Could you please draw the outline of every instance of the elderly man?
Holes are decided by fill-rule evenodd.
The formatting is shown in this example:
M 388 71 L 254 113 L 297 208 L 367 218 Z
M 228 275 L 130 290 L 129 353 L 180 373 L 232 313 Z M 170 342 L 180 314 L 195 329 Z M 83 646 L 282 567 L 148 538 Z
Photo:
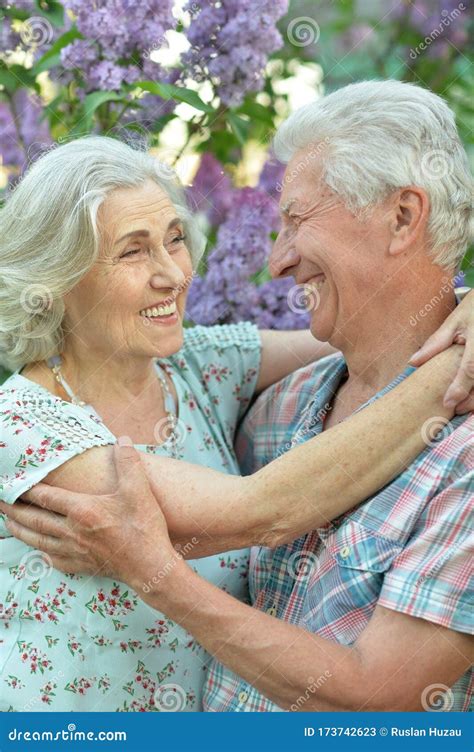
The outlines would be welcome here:
M 344 516 L 287 544 L 253 550 L 250 575 L 252 606 L 244 605 L 203 580 L 173 553 L 163 516 L 127 525 L 127 556 L 116 553 L 118 538 L 105 523 L 97 531 L 86 515 L 95 498 L 71 494 L 82 516 L 80 541 L 90 559 L 126 580 L 147 602 L 184 626 L 216 658 L 208 677 L 205 707 L 208 711 L 330 710 L 418 710 L 436 705 L 445 710 L 469 709 L 472 615 L 468 600 L 468 516 L 474 488 L 474 417 L 470 414 L 426 423 L 427 448 L 386 487 Z M 269 261 L 273 277 L 293 275 L 297 283 L 308 287 L 313 306 L 311 332 L 342 352 L 302 369 L 270 389 L 257 401 L 242 427 L 238 443 L 245 472 L 253 472 L 286 450 L 332 427 L 394 387 L 408 375 L 407 363 L 418 342 L 430 337 L 456 305 L 451 283 L 468 242 L 471 186 L 466 159 L 449 109 L 439 97 L 416 86 L 391 81 L 354 84 L 300 109 L 283 124 L 276 138 L 276 154 L 288 163 L 281 195 L 283 225 Z M 151 495 L 133 448 L 116 450 L 122 497 Z M 51 507 L 65 514 L 67 495 L 50 494 Z M 26 497 L 43 505 L 48 495 L 33 491 Z M 66 568 L 80 552 L 57 561 Z

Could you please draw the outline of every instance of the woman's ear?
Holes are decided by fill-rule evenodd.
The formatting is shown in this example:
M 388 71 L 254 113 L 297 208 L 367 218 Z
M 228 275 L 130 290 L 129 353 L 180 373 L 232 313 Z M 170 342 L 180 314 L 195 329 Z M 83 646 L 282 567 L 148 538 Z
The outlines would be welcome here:
M 410 186 L 399 191 L 394 197 L 393 212 L 393 219 L 391 228 L 392 236 L 389 249 L 390 255 L 396 255 L 407 251 L 425 236 L 430 208 L 429 199 L 425 190 L 417 186 Z

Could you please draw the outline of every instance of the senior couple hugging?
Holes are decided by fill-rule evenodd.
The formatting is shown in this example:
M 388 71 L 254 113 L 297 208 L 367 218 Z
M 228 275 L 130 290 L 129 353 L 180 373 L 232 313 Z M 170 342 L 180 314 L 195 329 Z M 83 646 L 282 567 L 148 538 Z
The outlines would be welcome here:
M 258 331 L 251 323 L 182 329 L 187 290 L 204 245 L 177 182 L 163 179 L 159 164 L 151 154 L 106 137 L 87 136 L 59 146 L 36 161 L 12 192 L 0 214 L 0 361 L 14 372 L 0 388 L 1 439 L 0 462 L 2 601 L 5 626 L 0 698 L 2 711 L 245 711 L 429 710 L 434 698 L 447 710 L 469 710 L 472 613 L 469 604 L 469 514 L 473 496 L 473 294 L 457 295 L 453 282 L 470 239 L 472 182 L 452 112 L 441 98 L 418 86 L 389 80 L 350 85 L 298 109 L 278 128 L 273 149 L 287 166 L 281 192 L 281 227 L 268 263 L 273 278 L 291 275 L 315 300 L 309 332 Z M 48 292 L 32 314 L 23 303 L 33 283 Z M 434 153 L 446 167 L 434 177 L 427 166 Z

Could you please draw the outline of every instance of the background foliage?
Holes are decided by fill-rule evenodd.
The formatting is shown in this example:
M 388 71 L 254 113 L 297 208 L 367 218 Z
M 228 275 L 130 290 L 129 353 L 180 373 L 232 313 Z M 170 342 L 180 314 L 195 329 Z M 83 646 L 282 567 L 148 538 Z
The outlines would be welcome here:
M 143 140 L 181 177 L 209 236 L 208 251 L 189 295 L 189 321 L 209 324 L 249 318 L 264 327 L 301 328 L 308 322 L 303 307 L 288 305 L 287 295 L 291 281 L 270 281 L 264 264 L 278 226 L 276 203 L 283 167 L 273 160 L 269 148 L 273 131 L 291 110 L 320 94 L 356 80 L 391 77 L 419 83 L 442 95 L 455 111 L 461 136 L 472 155 L 473 118 L 470 103 L 474 77 L 468 54 L 472 18 L 467 3 L 432 0 L 382 2 L 378 0 L 336 0 L 325 2 L 274 0 L 201 0 L 194 2 L 111 0 L 63 0 L 21 0 L 0 4 L 0 123 L 3 191 L 6 195 L 30 163 L 58 143 L 93 131 L 132 141 Z M 472 249 L 463 261 L 468 283 L 473 285 Z

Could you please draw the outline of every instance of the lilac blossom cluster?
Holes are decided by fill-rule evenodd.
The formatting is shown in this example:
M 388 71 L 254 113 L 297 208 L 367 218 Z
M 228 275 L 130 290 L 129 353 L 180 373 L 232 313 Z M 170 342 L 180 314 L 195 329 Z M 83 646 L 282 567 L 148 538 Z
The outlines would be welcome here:
M 190 192 L 192 205 L 205 213 L 210 222 L 220 221 L 216 244 L 207 257 L 205 276 L 194 279 L 188 298 L 187 315 L 191 322 L 207 325 L 237 322 L 243 320 L 253 321 L 261 328 L 298 329 L 308 327 L 308 315 L 295 312 L 288 307 L 287 294 L 295 282 L 291 279 L 265 281 L 259 285 L 258 278 L 265 270 L 272 243 L 272 234 L 278 230 L 279 224 L 278 204 L 274 197 L 277 193 L 277 182 L 282 177 L 283 166 L 271 159 L 265 166 L 257 188 L 235 189 L 219 164 L 211 154 L 205 154 Z
M 189 0 L 185 7 L 192 17 L 186 34 L 192 48 L 183 55 L 183 63 L 196 81 L 211 79 L 222 102 L 228 106 L 237 106 L 242 102 L 246 92 L 256 92 L 261 90 L 263 85 L 263 72 L 269 55 L 283 46 L 283 40 L 276 27 L 276 23 L 288 10 L 288 0 L 211 0 Z
M 118 91 L 123 83 L 133 83 L 138 80 L 163 78 L 161 68 L 150 59 L 150 53 L 166 44 L 165 32 L 175 27 L 176 23 L 172 13 L 173 0 L 149 0 L 145 3 L 138 3 L 133 0 L 98 0 L 93 4 L 85 3 L 81 0 L 64 0 L 63 5 L 73 16 L 77 27 L 84 38 L 75 40 L 61 50 L 61 62 L 64 69 L 69 72 L 69 78 L 79 78 L 82 91 L 86 93 L 97 90 Z
M 11 97 L 10 102 L 0 101 L 0 141 L 2 145 L 1 154 L 3 164 L 11 181 L 20 176 L 27 166 L 39 156 L 52 142 L 47 122 L 41 119 L 42 111 L 41 102 L 37 96 L 24 89 L 18 89 Z

